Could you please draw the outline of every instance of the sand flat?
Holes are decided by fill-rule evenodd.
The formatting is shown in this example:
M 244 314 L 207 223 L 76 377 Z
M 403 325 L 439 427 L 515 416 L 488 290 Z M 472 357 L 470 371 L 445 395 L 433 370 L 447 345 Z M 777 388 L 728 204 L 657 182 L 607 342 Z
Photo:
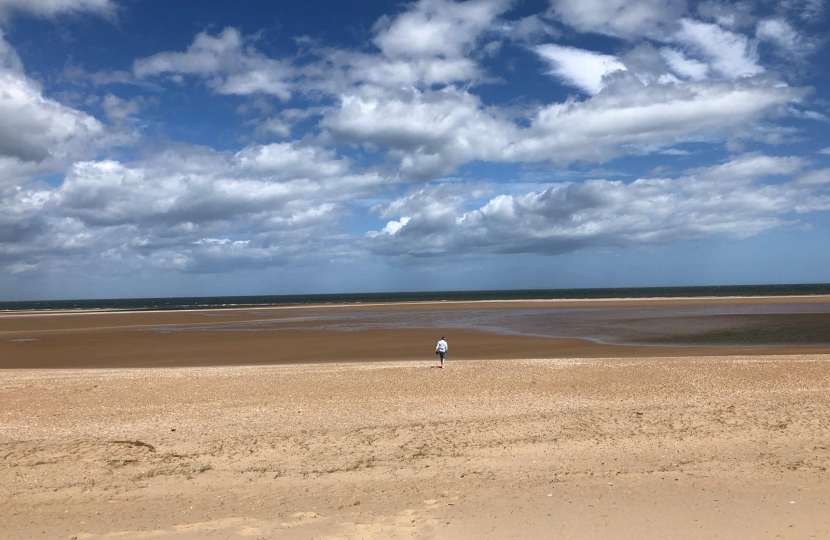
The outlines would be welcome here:
M 435 368 L 435 328 L 363 328 L 349 318 L 345 328 L 326 326 L 310 315 L 315 309 L 12 315 L 0 318 L 0 385 L 0 538 L 134 539 L 259 538 L 634 538 L 828 538 L 830 531 L 830 351 L 826 346 L 768 347 L 657 347 L 602 345 L 579 339 L 551 339 L 450 328 L 450 362 L 445 370 Z M 391 310 L 447 310 L 447 306 L 385 306 Z
M 9 313 L 0 315 L 0 369 L 33 368 L 87 368 L 176 367 L 220 365 L 265 365 L 318 362 L 413 360 L 430 359 L 435 342 L 445 332 L 451 344 L 450 358 L 462 360 L 490 359 L 649 357 L 692 355 L 733 355 L 830 353 L 830 338 L 814 343 L 777 345 L 707 346 L 688 344 L 677 346 L 603 344 L 573 336 L 558 339 L 493 331 L 487 325 L 465 326 L 465 314 L 500 313 L 507 317 L 532 309 L 538 318 L 565 313 L 574 309 L 603 309 L 645 312 L 649 310 L 713 308 L 719 306 L 768 306 L 795 305 L 824 311 L 810 315 L 812 338 L 830 335 L 822 329 L 830 323 L 830 296 L 808 297 L 706 298 L 654 299 L 437 302 L 362 305 L 299 306 L 211 310 L 57 313 Z M 688 331 L 690 318 L 676 317 L 677 333 Z M 781 327 L 796 315 L 778 315 L 771 324 Z M 640 332 L 645 325 L 659 326 L 670 318 L 640 321 Z M 763 337 L 768 329 L 760 325 L 757 333 Z M 708 317 L 693 317 L 704 322 Z

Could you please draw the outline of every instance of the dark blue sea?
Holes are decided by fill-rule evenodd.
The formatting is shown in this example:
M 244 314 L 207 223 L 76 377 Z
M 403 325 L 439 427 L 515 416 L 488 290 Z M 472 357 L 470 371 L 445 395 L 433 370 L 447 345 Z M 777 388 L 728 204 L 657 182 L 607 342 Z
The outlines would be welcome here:
M 0 311 L 25 310 L 165 310 L 278 306 L 294 305 L 438 301 L 513 300 L 540 299 L 570 299 L 704 297 L 815 295 L 830 295 L 830 283 L 818 284 L 750 285 L 663 287 L 498 290 L 362 293 L 247 296 L 192 297 L 97 299 L 0 302 Z

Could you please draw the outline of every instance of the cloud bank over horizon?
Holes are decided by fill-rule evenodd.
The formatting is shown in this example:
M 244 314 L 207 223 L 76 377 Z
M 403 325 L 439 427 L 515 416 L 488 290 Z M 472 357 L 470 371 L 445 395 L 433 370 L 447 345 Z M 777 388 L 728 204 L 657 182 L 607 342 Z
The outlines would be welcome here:
M 532 260 L 533 287 L 640 283 L 635 271 L 623 269 L 612 279 L 567 277 L 592 273 L 574 253 L 596 260 L 641 256 L 645 262 L 659 250 L 681 253 L 686 244 L 719 251 L 724 242 L 749 246 L 753 239 L 788 235 L 787 245 L 766 244 L 768 252 L 802 250 L 806 258 L 826 234 L 830 204 L 830 94 L 822 84 L 827 64 L 827 10 L 822 2 L 795 0 L 781 4 L 629 0 L 524 2 L 503 0 L 423 0 L 345 15 L 346 33 L 315 13 L 273 12 L 271 20 L 253 8 L 206 6 L 211 23 L 195 33 L 186 9 L 170 11 L 171 30 L 157 34 L 143 5 L 112 0 L 0 0 L 0 247 L 0 299 L 50 296 L 67 283 L 66 296 L 94 296 L 98 277 L 111 295 L 211 293 L 212 288 L 264 293 L 456 287 L 472 269 L 487 274 L 468 286 L 526 286 L 521 274 L 511 281 L 496 275 L 511 260 Z M 824 273 L 788 273 L 782 266 L 751 279 L 827 281 Z M 65 47 L 35 48 L 18 29 L 22 24 Z M 124 48 L 102 54 L 99 41 L 120 35 Z M 705 279 L 733 281 L 747 261 Z M 456 274 L 443 280 L 433 270 L 445 263 Z M 204 276 L 194 288 L 181 287 L 185 276 Z

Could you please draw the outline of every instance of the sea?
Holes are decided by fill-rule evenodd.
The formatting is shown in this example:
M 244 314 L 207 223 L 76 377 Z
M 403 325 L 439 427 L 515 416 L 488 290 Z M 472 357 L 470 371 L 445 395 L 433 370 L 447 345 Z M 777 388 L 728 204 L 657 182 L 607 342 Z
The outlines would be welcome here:
M 220 309 L 225 308 L 283 306 L 295 305 L 385 303 L 431 301 L 522 300 L 543 299 L 663 298 L 728 297 L 811 295 L 830 295 L 830 283 L 810 284 L 737 285 L 661 287 L 552 289 L 473 290 L 459 291 L 393 292 L 326 294 L 304 294 L 282 295 L 192 297 L 136 298 L 17 301 L 0 302 L 0 311 L 73 310 L 140 310 Z

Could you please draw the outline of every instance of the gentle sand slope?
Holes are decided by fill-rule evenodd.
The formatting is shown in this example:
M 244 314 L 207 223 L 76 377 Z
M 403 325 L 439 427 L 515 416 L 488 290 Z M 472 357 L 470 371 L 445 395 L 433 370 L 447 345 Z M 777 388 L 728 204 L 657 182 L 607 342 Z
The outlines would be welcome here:
M 444 371 L 424 362 L 111 370 L 4 371 L 0 379 L 0 538 L 223 538 L 713 538 L 830 538 L 830 356 L 825 355 L 451 362 Z

